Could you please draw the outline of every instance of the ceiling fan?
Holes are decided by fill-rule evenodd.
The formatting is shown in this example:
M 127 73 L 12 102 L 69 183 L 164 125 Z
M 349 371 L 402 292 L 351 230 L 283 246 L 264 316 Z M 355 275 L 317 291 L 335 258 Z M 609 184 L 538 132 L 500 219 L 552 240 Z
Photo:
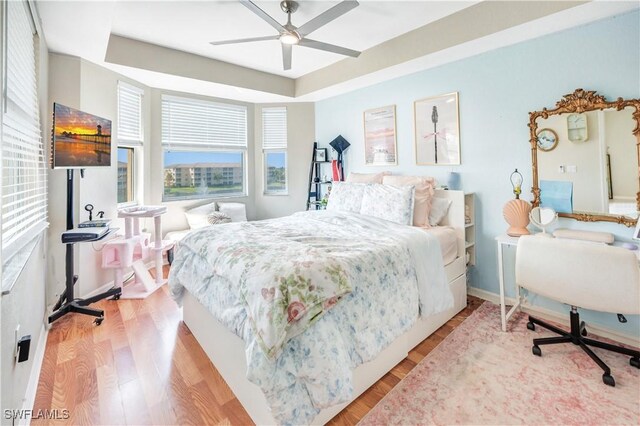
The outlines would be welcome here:
M 278 31 L 279 35 L 211 42 L 212 45 L 219 45 L 271 40 L 279 40 L 282 46 L 283 62 L 283 70 L 290 70 L 292 59 L 292 46 L 297 45 L 353 57 L 358 57 L 361 52 L 330 44 L 306 38 L 307 35 L 341 16 L 359 5 L 358 1 L 346 0 L 341 2 L 299 27 L 294 26 L 291 22 L 291 14 L 296 12 L 299 6 L 298 2 L 291 0 L 284 0 L 280 2 L 280 7 L 288 16 L 286 24 L 282 25 L 251 1 L 247 0 L 239 0 L 242 4 Z

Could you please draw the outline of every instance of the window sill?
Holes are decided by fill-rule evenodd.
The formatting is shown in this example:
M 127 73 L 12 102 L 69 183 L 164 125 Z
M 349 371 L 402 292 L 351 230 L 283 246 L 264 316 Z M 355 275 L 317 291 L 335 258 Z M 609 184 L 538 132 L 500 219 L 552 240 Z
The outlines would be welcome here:
M 7 259 L 3 259 L 2 270 L 2 290 L 1 295 L 4 296 L 10 294 L 15 284 L 27 265 L 29 259 L 40 241 L 41 240 L 47 225 L 43 224 L 42 228 L 37 230 L 36 235 L 20 248 L 16 251 Z
M 236 194 L 225 194 L 209 196 L 200 196 L 188 197 L 172 198 L 168 199 L 164 198 L 162 200 L 163 203 L 179 202 L 184 201 L 213 200 L 220 200 L 229 199 L 244 198 L 248 197 L 248 194 L 242 193 Z
M 287 192 L 263 192 L 263 195 L 266 196 L 287 196 L 290 194 Z

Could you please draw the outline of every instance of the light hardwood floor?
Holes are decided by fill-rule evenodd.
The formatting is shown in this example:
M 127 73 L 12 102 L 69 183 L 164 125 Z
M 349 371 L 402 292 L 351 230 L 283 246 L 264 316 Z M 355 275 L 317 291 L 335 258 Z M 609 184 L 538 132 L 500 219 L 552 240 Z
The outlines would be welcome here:
M 54 323 L 49 333 L 34 409 L 69 409 L 70 417 L 65 421 L 56 420 L 55 424 L 96 424 L 111 425 L 128 424 L 185 425 L 222 424 L 241 425 L 252 424 L 251 420 L 186 326 L 181 322 L 181 312 L 168 294 L 168 290 L 166 285 L 144 300 L 105 300 L 95 304 L 106 311 L 106 320 L 99 326 L 95 326 L 90 317 L 74 314 L 68 315 Z M 409 356 L 387 374 L 332 420 L 333 425 L 354 425 L 421 360 L 482 303 L 480 299 L 469 297 L 468 307 L 453 318 L 410 352 Z M 45 420 L 33 420 L 34 425 L 46 424 Z

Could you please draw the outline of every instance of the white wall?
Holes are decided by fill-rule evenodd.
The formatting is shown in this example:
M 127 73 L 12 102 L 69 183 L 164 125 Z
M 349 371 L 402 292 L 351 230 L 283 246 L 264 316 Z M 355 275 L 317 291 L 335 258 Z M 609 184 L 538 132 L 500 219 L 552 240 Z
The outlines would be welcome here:
M 264 194 L 264 170 L 262 146 L 262 108 L 276 105 L 277 104 L 260 104 L 255 107 L 255 176 L 255 199 L 256 219 L 265 219 L 284 216 L 306 209 L 309 172 L 315 134 L 315 111 L 313 103 L 289 103 L 277 105 L 287 107 L 287 167 L 288 193 L 284 195 L 270 195 Z

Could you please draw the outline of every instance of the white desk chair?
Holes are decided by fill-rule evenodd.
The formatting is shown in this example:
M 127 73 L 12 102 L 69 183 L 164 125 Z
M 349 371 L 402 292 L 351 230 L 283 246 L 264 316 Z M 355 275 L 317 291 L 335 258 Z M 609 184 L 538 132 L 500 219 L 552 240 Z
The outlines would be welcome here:
M 567 332 L 530 316 L 527 327 L 533 331 L 536 324 L 560 335 L 559 337 L 533 339 L 532 353 L 541 357 L 541 345 L 565 343 L 570 342 L 581 347 L 604 371 L 603 380 L 606 385 L 615 386 L 615 381 L 609 368 L 587 345 L 631 356 L 630 365 L 640 369 L 640 352 L 586 338 L 587 333 L 584 322 L 580 322 L 577 307 L 593 310 L 621 314 L 640 314 L 640 275 L 637 258 L 634 253 L 623 248 L 584 242 L 532 236 L 524 236 L 519 239 L 516 255 L 516 281 L 518 285 L 542 296 L 570 305 L 571 309 L 570 317 L 571 331 Z

